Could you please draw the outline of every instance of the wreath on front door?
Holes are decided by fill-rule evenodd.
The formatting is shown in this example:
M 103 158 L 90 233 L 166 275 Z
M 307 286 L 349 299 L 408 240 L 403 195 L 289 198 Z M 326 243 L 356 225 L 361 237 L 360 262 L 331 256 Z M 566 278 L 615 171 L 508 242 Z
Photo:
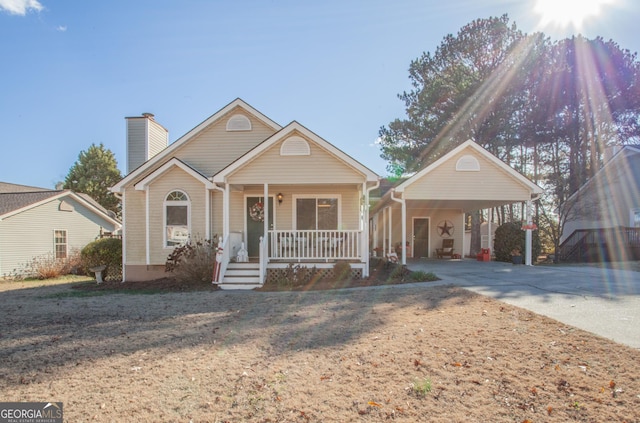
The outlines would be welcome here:
M 264 220 L 264 208 L 262 202 L 257 202 L 249 208 L 249 212 L 251 219 L 257 222 L 263 222 Z

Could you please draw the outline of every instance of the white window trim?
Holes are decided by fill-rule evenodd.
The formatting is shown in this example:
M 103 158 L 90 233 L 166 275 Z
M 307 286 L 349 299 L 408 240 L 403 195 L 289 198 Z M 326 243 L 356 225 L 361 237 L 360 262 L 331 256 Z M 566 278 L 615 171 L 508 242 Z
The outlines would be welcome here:
M 632 227 L 638 227 L 636 226 L 635 225 L 635 215 L 638 213 L 640 213 L 640 208 L 634 208 L 630 210 L 629 221 L 629 226 Z
M 168 245 L 167 234 L 167 205 L 178 206 L 187 206 L 187 226 L 189 235 L 189 239 L 191 235 L 191 201 L 189 196 L 184 190 L 178 189 L 172 189 L 164 196 L 163 205 L 163 218 L 162 222 L 163 238 L 163 249 L 174 249 L 178 245 Z M 183 194 L 187 197 L 187 201 L 166 201 L 169 194 L 174 192 L 179 192 Z
M 293 230 L 297 230 L 297 199 L 338 199 L 338 218 L 336 231 L 343 229 L 342 216 L 342 196 L 339 194 L 297 194 L 292 196 L 292 217 L 293 221 L 292 224 Z M 317 229 L 317 203 L 316 205 L 316 231 Z
M 463 172 L 480 172 L 480 164 L 478 160 L 474 155 L 466 154 L 458 159 L 456 163 L 456 171 Z
M 65 259 L 69 257 L 69 245 L 68 230 L 64 229 L 54 229 L 53 232 L 53 254 L 55 259 Z M 58 244 L 56 241 L 56 233 L 59 232 L 63 232 L 65 237 L 65 244 L 64 242 L 65 250 L 65 257 L 63 258 L 58 258 L 57 255 L 57 246 L 60 245 L 64 245 L 62 244 Z
M 281 143 L 280 154 L 282 156 L 307 156 L 312 154 L 310 149 L 309 142 L 305 139 L 299 136 L 294 135 L 284 140 L 282 144 Z
M 235 114 L 227 120 L 226 131 L 231 132 L 248 131 L 252 131 L 252 125 L 250 119 L 246 116 L 242 114 Z

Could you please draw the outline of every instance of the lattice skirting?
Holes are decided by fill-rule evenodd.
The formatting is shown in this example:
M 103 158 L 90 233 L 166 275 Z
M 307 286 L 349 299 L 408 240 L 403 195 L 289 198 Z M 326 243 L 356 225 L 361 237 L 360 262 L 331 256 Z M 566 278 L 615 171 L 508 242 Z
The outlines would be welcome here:
M 116 281 L 122 281 L 122 268 L 121 266 L 113 267 L 114 266 L 110 267 L 104 280 L 109 282 Z
M 321 268 L 309 267 L 301 265 L 292 269 L 288 268 L 273 268 L 267 269 L 267 282 L 271 282 L 275 283 L 288 277 L 292 271 L 299 272 L 308 272 L 306 276 L 307 278 L 322 279 L 332 279 L 337 278 L 333 268 Z M 350 273 L 351 279 L 362 279 L 362 269 L 356 268 L 352 268 Z

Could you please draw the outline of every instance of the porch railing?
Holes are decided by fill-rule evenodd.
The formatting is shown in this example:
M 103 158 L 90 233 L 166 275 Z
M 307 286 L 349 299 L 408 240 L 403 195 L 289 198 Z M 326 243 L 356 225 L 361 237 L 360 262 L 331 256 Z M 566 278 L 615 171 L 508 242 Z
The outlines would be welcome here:
M 558 253 L 560 261 L 571 262 L 606 261 L 619 260 L 636 260 L 640 258 L 640 228 L 632 227 L 615 227 L 613 228 L 579 229 L 573 232 L 559 247 Z
M 309 230 L 305 231 L 291 230 L 271 230 L 269 234 L 269 259 L 306 260 L 336 260 L 340 259 L 351 260 L 362 260 L 361 230 Z
M 230 260 L 230 239 L 228 235 L 222 242 L 222 238 L 221 237 L 223 251 L 222 249 L 222 256 L 220 276 L 221 280 L 224 276 L 226 272 L 227 267 Z

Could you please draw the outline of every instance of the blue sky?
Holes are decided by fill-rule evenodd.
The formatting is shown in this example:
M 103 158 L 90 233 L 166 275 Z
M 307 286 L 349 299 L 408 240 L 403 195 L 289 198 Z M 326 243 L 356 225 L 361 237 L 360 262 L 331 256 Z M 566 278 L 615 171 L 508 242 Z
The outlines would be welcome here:
M 124 174 L 126 159 L 124 117 L 150 112 L 168 129 L 171 143 L 238 96 L 283 126 L 294 119 L 383 176 L 388 172 L 375 142 L 379 127 L 405 115 L 403 105 L 396 95 L 410 88 L 407 70 L 411 61 L 426 51 L 434 52 L 446 34 L 453 33 L 474 19 L 507 14 L 523 32 L 542 31 L 554 39 L 580 33 L 588 37 L 603 36 L 634 52 L 640 51 L 637 23 L 640 17 L 638 0 L 606 0 L 599 13 L 585 18 L 581 27 L 540 26 L 545 19 L 536 11 L 536 0 L 386 0 L 261 1 L 225 0 L 140 1 L 0 0 L 0 143 L 3 152 L 0 167 L 0 181 L 50 188 L 64 179 L 82 151 L 100 142 L 113 151 Z

